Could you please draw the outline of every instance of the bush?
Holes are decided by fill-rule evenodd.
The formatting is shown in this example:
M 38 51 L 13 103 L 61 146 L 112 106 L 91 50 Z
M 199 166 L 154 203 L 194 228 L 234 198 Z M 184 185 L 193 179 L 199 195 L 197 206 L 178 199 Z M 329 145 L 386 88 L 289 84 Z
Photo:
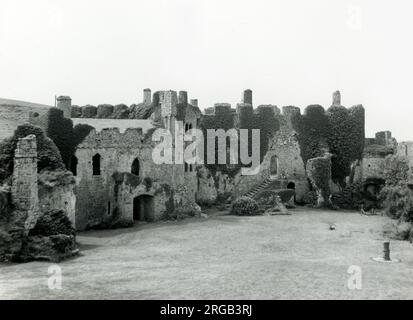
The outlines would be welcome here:
M 304 195 L 303 200 L 304 203 L 311 207 L 315 207 L 317 205 L 317 201 L 318 197 L 316 191 L 312 190 L 310 191 L 309 191 Z
M 233 204 L 231 213 L 237 215 L 242 216 L 246 216 L 257 215 L 258 213 L 258 206 L 257 202 L 253 199 L 244 196 L 237 199 Z
M 38 219 L 34 228 L 29 231 L 29 236 L 50 236 L 62 234 L 67 235 L 75 235 L 75 230 L 72 225 L 69 219 L 63 210 L 58 210 L 54 209 L 44 213 L 39 219 Z
M 413 222 L 413 195 L 407 184 L 403 182 L 395 185 L 386 185 L 381 192 L 381 197 L 383 200 L 383 205 L 385 213 L 390 217 L 402 221 L 406 221 Z
M 71 118 L 81 118 L 82 114 L 82 108 L 80 106 L 74 105 L 71 108 Z
M 83 124 L 78 124 L 73 129 L 73 121 L 64 117 L 63 111 L 55 108 L 51 108 L 48 113 L 48 118 L 46 132 L 47 136 L 53 140 L 59 150 L 63 161 L 67 169 L 70 169 L 70 164 L 72 157 L 75 153 L 77 146 L 80 144 L 93 128 L 91 126 Z
M 91 105 L 87 105 L 87 106 L 82 107 L 82 118 L 95 118 L 97 114 L 97 109 L 96 107 Z
M 73 147 L 74 149 L 73 143 L 72 145 L 73 124 L 72 120 L 65 118 L 62 110 L 55 108 L 51 108 L 48 112 L 47 116 L 48 118 L 46 130 L 46 135 L 53 140 L 59 150 L 61 156 L 63 161 L 68 169 L 70 161 L 74 152 Z
M 384 177 L 387 185 L 396 185 L 401 182 L 408 182 L 408 177 L 409 165 L 407 159 L 403 157 L 392 155 L 388 155 L 385 159 L 384 173 Z
M 114 109 L 113 105 L 106 104 L 102 104 L 97 106 L 97 118 L 107 119 L 111 118 L 113 113 Z
M 114 107 L 114 110 L 112 116 L 115 119 L 128 119 L 129 117 L 129 107 L 124 104 L 119 104 Z
M 332 203 L 342 209 L 354 210 L 358 209 L 362 206 L 363 202 L 363 183 L 357 182 L 343 188 L 341 192 L 333 193 L 332 196 Z
M 18 139 L 26 137 L 32 134 L 36 136 L 38 156 L 38 173 L 44 169 L 55 170 L 60 169 L 64 169 L 65 167 L 58 149 L 52 140 L 46 136 L 41 128 L 33 126 L 29 124 L 25 124 L 18 127 L 15 131 L 13 136 L 0 143 L 0 169 L 0 183 L 3 182 L 11 176 L 13 172 L 14 161 L 14 153 L 17 146 Z

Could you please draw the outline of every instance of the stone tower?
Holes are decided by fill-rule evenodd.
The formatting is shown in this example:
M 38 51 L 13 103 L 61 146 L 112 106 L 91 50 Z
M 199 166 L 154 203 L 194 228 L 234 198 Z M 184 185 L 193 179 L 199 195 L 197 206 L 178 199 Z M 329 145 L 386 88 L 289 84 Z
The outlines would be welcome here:
M 242 103 L 247 104 L 253 105 L 251 104 L 253 104 L 252 97 L 252 90 L 248 89 L 244 90 L 243 94 L 243 98 Z
M 27 231 L 34 227 L 38 217 L 39 213 L 37 165 L 37 150 L 36 135 L 30 135 L 19 139 L 15 152 L 14 165 L 14 169 L 12 179 L 12 199 L 14 207 L 19 211 L 25 213 L 24 229 Z
M 176 91 L 168 90 L 170 91 L 165 91 L 161 92 L 160 96 L 161 110 L 161 114 L 165 127 L 166 128 L 172 132 L 174 132 L 174 126 L 176 118 L 177 112 L 177 108 L 178 98 L 177 93 Z
M 188 102 L 188 96 L 187 91 L 179 91 L 178 100 L 179 103 L 182 104 L 187 104 Z
M 56 98 L 57 105 L 55 106 L 59 109 L 62 110 L 65 118 L 70 118 L 71 116 L 71 98 L 68 96 L 60 96 Z
M 143 103 L 146 105 L 150 105 L 151 103 L 151 89 L 147 88 L 146 89 L 145 88 L 143 92 L 144 94 L 143 99 Z
M 333 99 L 332 106 L 341 106 L 341 95 L 340 90 L 339 92 L 338 90 L 333 93 Z

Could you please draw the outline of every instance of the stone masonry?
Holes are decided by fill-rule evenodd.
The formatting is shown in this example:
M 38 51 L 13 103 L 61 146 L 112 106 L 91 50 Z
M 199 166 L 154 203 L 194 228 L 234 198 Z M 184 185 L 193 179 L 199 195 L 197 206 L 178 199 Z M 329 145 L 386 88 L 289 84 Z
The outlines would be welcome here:
M 33 134 L 26 137 L 19 139 L 15 153 L 13 178 L 12 179 L 12 194 L 13 204 L 17 210 L 21 211 L 26 213 L 25 228 L 27 231 L 34 227 L 38 217 L 39 213 L 38 187 L 37 172 L 37 149 L 36 138 Z

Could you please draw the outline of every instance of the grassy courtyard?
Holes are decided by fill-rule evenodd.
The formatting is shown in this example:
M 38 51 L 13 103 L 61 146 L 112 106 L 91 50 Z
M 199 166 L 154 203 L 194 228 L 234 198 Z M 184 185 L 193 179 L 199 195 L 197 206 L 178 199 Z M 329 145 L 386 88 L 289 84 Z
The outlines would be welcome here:
M 222 215 L 214 215 L 207 218 L 195 218 L 177 222 L 164 222 L 140 225 L 130 229 L 86 232 L 78 234 L 78 240 L 81 245 L 81 255 L 76 258 L 60 263 L 63 277 L 61 290 L 51 290 L 47 287 L 49 262 L 35 262 L 23 264 L 0 264 L 0 299 L 7 299 L 192 299 L 413 299 L 413 246 L 409 242 L 391 241 L 392 257 L 402 259 L 400 263 L 376 263 L 370 258 L 382 255 L 382 227 L 389 219 L 377 216 L 363 216 L 355 212 L 331 211 L 320 211 L 308 209 L 295 209 L 290 216 L 269 216 L 241 217 Z M 362 271 L 362 290 L 350 290 L 347 285 L 350 276 L 347 272 L 351 265 L 360 266 Z M 335 223 L 336 230 L 329 230 L 329 223 Z

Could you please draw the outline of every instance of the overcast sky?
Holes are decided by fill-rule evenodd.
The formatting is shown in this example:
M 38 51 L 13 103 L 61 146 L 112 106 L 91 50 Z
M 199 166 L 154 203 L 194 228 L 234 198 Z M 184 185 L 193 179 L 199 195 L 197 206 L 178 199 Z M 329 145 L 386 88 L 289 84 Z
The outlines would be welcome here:
M 391 130 L 398 140 L 413 140 L 413 131 L 411 126 L 413 85 L 411 78 L 413 72 L 412 17 L 413 1 L 392 1 L 270 0 L 141 0 L 137 1 L 69 0 L 0 0 L 0 97 L 49 104 L 54 104 L 54 95 L 70 95 L 74 104 L 125 103 L 129 105 L 142 101 L 142 90 L 147 87 L 153 90 L 187 90 L 190 98 L 198 98 L 201 108 L 212 106 L 216 102 L 228 102 L 234 104 L 240 101 L 243 89 L 253 89 L 254 104 L 296 105 L 302 108 L 310 104 L 320 104 L 327 108 L 331 105 L 332 92 L 338 88 L 342 93 L 342 104 L 349 107 L 361 103 L 366 109 L 366 134 L 371 137 L 376 131 Z

